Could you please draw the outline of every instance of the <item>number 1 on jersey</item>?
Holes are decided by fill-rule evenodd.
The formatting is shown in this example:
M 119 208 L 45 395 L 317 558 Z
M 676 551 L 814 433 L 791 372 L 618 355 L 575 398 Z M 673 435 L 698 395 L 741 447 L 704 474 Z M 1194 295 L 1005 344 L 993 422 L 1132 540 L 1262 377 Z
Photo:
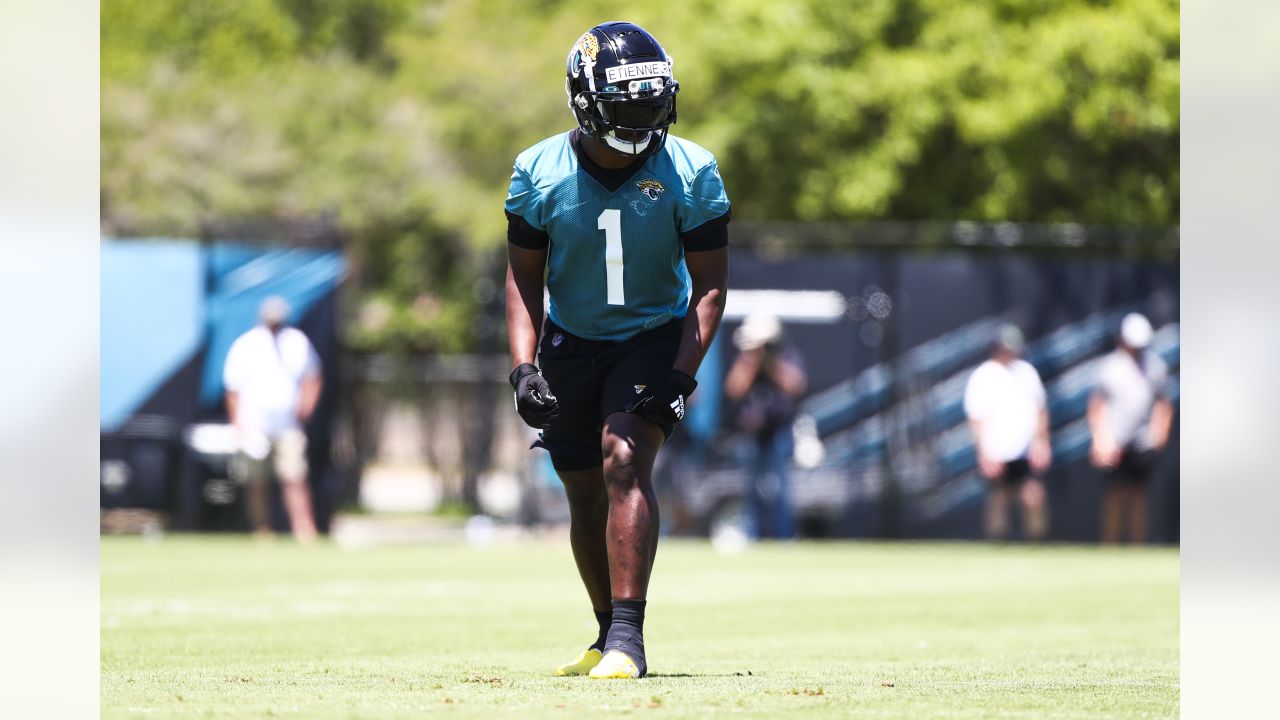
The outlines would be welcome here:
M 625 305 L 624 286 L 624 262 L 620 219 L 621 211 L 617 209 L 604 209 L 598 218 L 598 229 L 604 231 L 606 243 L 605 258 L 607 290 L 607 304 L 612 305 Z

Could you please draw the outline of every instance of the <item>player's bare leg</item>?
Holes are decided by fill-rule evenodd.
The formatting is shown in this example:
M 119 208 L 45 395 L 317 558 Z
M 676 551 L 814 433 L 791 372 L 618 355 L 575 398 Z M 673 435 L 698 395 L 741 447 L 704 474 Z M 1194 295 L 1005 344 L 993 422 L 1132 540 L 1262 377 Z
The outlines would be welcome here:
M 613 599 L 645 599 L 659 534 L 658 505 L 651 481 L 652 468 L 658 451 L 664 440 L 664 432 L 655 425 L 633 414 L 615 413 L 606 420 L 603 440 L 605 453 L 604 474 L 609 503 L 607 541 Z
M 575 471 L 557 471 L 565 489 L 570 511 L 570 543 L 579 574 L 587 591 L 598 625 L 597 639 L 572 661 L 557 668 L 554 674 L 564 676 L 585 675 L 600 661 L 612 617 L 612 597 L 610 589 L 609 564 L 606 543 L 606 531 L 608 515 L 608 498 L 601 467 Z
M 616 412 L 606 419 L 602 441 L 605 457 L 604 476 L 609 502 L 606 536 L 613 603 L 613 622 L 606 645 L 605 661 L 592 672 L 593 677 L 643 676 L 646 672 L 642 632 L 645 601 L 659 534 L 658 506 L 651 479 L 654 460 L 665 438 L 663 431 L 656 425 L 636 415 Z
M 610 589 L 609 560 L 606 544 L 606 532 L 609 504 L 602 468 L 574 471 L 557 471 L 565 488 L 570 511 L 570 541 L 576 565 L 590 599 L 594 611 L 610 613 L 612 597 Z
M 1024 483 L 1020 493 L 1024 533 L 1029 540 L 1037 541 L 1042 540 L 1048 535 L 1048 517 L 1046 505 L 1046 492 L 1041 481 L 1035 478 L 1030 478 Z

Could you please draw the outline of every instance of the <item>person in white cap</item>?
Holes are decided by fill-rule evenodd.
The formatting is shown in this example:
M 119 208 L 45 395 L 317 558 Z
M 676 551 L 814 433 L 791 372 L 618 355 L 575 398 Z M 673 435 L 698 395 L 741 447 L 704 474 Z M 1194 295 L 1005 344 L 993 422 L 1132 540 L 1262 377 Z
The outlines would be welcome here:
M 1020 503 L 1024 533 L 1028 540 L 1043 540 L 1049 531 L 1045 489 L 1040 479 L 1049 467 L 1052 455 L 1049 431 L 1049 418 L 1044 387 L 1035 368 L 1020 357 L 1025 345 L 1023 334 L 1018 327 L 1007 323 L 999 329 L 990 357 L 971 374 L 965 390 L 964 407 L 973 438 L 979 471 L 989 482 L 984 519 L 984 533 L 990 539 L 1003 539 L 1007 533 L 1009 506 L 1014 498 Z
M 1107 473 L 1101 522 L 1103 543 L 1120 542 L 1127 507 L 1129 538 L 1132 543 L 1146 542 L 1146 486 L 1157 456 L 1167 443 L 1173 416 L 1173 407 L 1167 396 L 1168 368 L 1162 359 L 1147 349 L 1153 336 L 1152 324 L 1142 314 L 1132 313 L 1123 318 L 1116 350 L 1101 360 L 1096 385 L 1088 407 L 1088 421 L 1092 437 L 1090 457 L 1094 465 Z
M 255 532 L 262 536 L 270 533 L 266 480 L 272 469 L 281 486 L 282 496 L 294 537 L 304 543 L 313 541 L 317 534 L 307 480 L 306 438 L 303 428 L 315 410 L 322 387 L 319 357 L 303 332 L 287 325 L 290 308 L 284 299 L 273 295 L 260 304 L 259 324 L 241 336 L 230 346 L 223 372 L 228 417 L 236 432 L 239 448 L 231 469 L 245 483 L 247 511 Z
M 734 334 L 733 340 L 739 354 L 726 374 L 724 388 L 727 398 L 737 403 L 737 427 L 754 438 L 757 459 L 752 464 L 750 501 L 753 537 L 788 539 L 794 534 L 788 471 L 794 447 L 792 429 L 797 399 L 805 392 L 808 380 L 799 351 L 783 342 L 782 324 L 770 314 L 753 314 L 748 316 Z

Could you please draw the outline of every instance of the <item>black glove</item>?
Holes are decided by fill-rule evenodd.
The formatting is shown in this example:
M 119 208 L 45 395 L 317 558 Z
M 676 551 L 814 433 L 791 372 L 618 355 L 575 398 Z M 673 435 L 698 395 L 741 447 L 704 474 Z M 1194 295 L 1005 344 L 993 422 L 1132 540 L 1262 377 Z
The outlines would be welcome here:
M 520 365 L 513 370 L 509 378 L 514 390 L 514 400 L 517 411 L 526 424 L 533 428 L 544 429 L 551 427 L 551 422 L 559 416 L 559 408 L 557 399 L 551 392 L 549 385 L 536 366 L 526 363 Z
M 696 388 L 697 384 L 695 379 L 678 370 L 672 369 L 667 373 L 648 383 L 632 402 L 625 407 L 626 412 L 634 413 L 668 430 L 684 418 L 688 398 Z

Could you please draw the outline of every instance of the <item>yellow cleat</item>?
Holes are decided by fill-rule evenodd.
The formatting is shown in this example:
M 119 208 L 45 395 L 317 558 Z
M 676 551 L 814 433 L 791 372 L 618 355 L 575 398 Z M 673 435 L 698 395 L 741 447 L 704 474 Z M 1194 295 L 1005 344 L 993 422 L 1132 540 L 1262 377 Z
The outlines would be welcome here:
M 640 677 L 640 671 L 637 665 L 629 656 L 618 650 L 610 650 L 590 672 L 589 676 L 594 679 L 636 679 Z
M 586 675 L 601 662 L 602 657 L 602 653 L 598 650 L 594 648 L 588 648 L 579 655 L 573 662 L 560 666 L 555 670 L 554 675 L 559 676 L 577 676 Z

